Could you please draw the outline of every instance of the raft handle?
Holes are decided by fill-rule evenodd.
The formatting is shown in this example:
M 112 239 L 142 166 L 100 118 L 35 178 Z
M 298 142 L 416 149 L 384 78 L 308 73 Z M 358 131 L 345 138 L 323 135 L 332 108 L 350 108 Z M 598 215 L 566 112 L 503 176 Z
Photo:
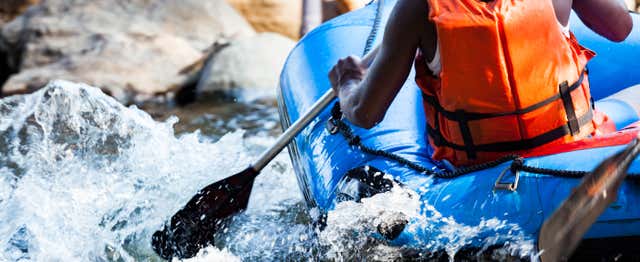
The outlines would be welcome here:
M 513 182 L 507 182 L 509 183 L 502 182 L 502 180 L 506 173 L 513 169 L 510 167 L 506 167 L 501 173 L 495 182 L 493 190 L 508 190 L 514 192 L 517 190 L 519 179 L 519 171 L 515 169 L 514 174 L 515 178 Z

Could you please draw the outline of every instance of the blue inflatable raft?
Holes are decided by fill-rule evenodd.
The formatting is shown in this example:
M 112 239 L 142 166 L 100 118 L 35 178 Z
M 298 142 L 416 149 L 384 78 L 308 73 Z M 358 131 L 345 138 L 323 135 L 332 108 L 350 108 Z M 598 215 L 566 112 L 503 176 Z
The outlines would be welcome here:
M 510 162 L 454 178 L 433 178 L 387 158 L 365 153 L 351 146 L 344 136 L 331 133 L 326 126 L 332 111 L 328 107 L 290 144 L 289 149 L 300 187 L 309 206 L 326 212 L 335 207 L 336 191 L 348 170 L 364 166 L 374 167 L 394 176 L 399 182 L 421 194 L 419 199 L 432 205 L 445 217 L 453 217 L 458 223 L 477 225 L 481 220 L 493 217 L 519 225 L 522 230 L 535 238 L 543 222 L 579 183 L 580 179 L 524 172 L 518 172 L 519 183 L 513 190 L 496 189 L 495 184 L 502 172 L 510 167 Z M 396 1 L 371 2 L 364 8 L 338 17 L 322 25 L 304 37 L 291 52 L 281 74 L 279 94 L 280 117 L 285 128 L 299 117 L 331 87 L 326 74 L 339 58 L 351 55 L 359 55 L 381 41 L 385 22 Z M 412 72 L 381 123 L 369 130 L 351 127 L 364 145 L 398 155 L 422 166 L 435 169 L 447 169 L 446 165 L 430 159 L 425 133 L 425 123 L 420 92 L 414 81 Z M 613 43 L 593 33 L 574 16 L 571 21 L 572 30 L 582 45 L 595 51 L 598 55 L 588 64 L 592 94 L 596 101 L 625 88 L 640 83 L 640 16 L 633 13 L 634 31 L 623 43 Z M 618 198 L 599 218 L 586 235 L 584 239 L 617 240 L 627 244 L 629 239 L 640 235 L 640 184 L 632 177 L 622 185 Z M 602 160 L 620 150 L 622 145 L 598 146 L 538 157 L 523 159 L 527 166 L 567 170 L 591 170 Z M 619 130 L 637 121 L 638 117 L 628 105 L 615 100 L 597 101 L 595 106 L 613 118 Z M 418 248 L 429 236 L 418 233 L 403 232 L 391 244 Z M 609 136 L 613 140 L 637 131 L 635 126 Z M 629 172 L 640 173 L 640 160 L 636 160 Z M 504 178 L 506 185 L 514 182 L 515 174 Z M 425 192 L 418 189 L 426 185 L 430 188 Z

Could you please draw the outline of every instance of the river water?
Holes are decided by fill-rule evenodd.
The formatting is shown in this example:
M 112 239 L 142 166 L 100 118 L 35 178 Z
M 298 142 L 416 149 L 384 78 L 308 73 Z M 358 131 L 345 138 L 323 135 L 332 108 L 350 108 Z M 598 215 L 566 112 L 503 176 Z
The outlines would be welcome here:
M 268 101 L 247 103 L 237 102 L 193 105 L 168 111 L 149 108 L 154 117 L 135 107 L 125 107 L 93 87 L 58 80 L 34 94 L 4 98 L 0 102 L 0 229 L 0 261 L 162 261 L 150 248 L 150 236 L 158 228 L 202 187 L 243 169 L 274 141 L 280 130 L 276 105 Z M 517 226 L 491 218 L 478 225 L 461 225 L 431 209 L 428 216 L 417 212 L 427 204 L 419 202 L 416 193 L 400 188 L 364 200 L 360 203 L 343 202 L 327 215 L 327 227 L 321 231 L 314 226 L 306 207 L 286 152 L 282 152 L 257 178 L 248 209 L 232 219 L 227 227 L 216 235 L 216 247 L 208 247 L 190 261 L 203 261 L 360 260 L 383 261 L 402 258 L 407 251 L 370 237 L 384 212 L 401 212 L 413 219 L 421 219 L 426 227 L 413 230 L 433 230 L 433 238 L 425 242 L 424 250 L 443 250 L 445 259 L 452 259 L 459 249 L 480 233 L 494 232 L 495 237 L 488 239 L 483 246 L 499 242 L 508 242 L 504 248 L 493 250 L 485 257 L 496 259 L 512 256 L 516 258 L 535 259 L 531 239 L 518 232 Z

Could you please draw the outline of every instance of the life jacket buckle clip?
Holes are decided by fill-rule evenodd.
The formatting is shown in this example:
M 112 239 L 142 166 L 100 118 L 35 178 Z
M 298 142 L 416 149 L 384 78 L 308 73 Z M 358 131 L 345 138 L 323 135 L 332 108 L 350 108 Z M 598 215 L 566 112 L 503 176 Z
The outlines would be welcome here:
M 508 172 L 512 170 L 513 169 L 509 166 L 503 170 L 495 182 L 494 185 L 493 189 L 494 191 L 499 190 L 508 190 L 514 192 L 517 190 L 519 181 L 519 171 L 516 170 L 513 174 L 515 179 L 511 182 L 504 182 L 503 179 L 507 173 Z

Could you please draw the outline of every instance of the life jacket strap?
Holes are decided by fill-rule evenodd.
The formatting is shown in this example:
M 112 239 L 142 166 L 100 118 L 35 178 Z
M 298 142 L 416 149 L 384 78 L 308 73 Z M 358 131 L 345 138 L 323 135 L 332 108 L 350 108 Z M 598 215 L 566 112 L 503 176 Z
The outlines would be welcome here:
M 438 122 L 438 118 L 441 116 L 451 121 L 457 121 L 464 145 L 456 144 L 450 141 L 446 140 L 440 131 L 438 126 L 432 127 L 427 123 L 427 128 L 428 134 L 436 146 L 443 146 L 466 152 L 468 159 L 477 159 L 477 151 L 492 152 L 503 152 L 527 150 L 541 146 L 567 135 L 575 135 L 579 134 L 581 127 L 591 124 L 593 116 L 593 106 L 588 106 L 589 110 L 583 115 L 577 118 L 571 95 L 572 91 L 576 90 L 581 86 L 587 72 L 586 67 L 581 73 L 577 81 L 570 86 L 566 80 L 559 85 L 559 92 L 555 95 L 523 109 L 518 109 L 512 112 L 492 113 L 486 113 L 468 112 L 463 110 L 449 111 L 444 109 L 440 104 L 435 96 L 431 96 L 423 93 L 424 101 L 432 106 L 436 110 L 436 126 Z M 470 121 L 479 120 L 498 117 L 522 115 L 534 111 L 558 100 L 562 100 L 567 118 L 567 123 L 552 130 L 532 138 L 503 142 L 499 142 L 479 145 L 475 145 L 473 139 L 468 123 Z
M 563 99 L 561 93 L 555 95 L 541 101 L 528 107 L 509 112 L 493 113 L 464 112 L 464 120 L 469 121 L 479 120 L 497 117 L 520 115 L 532 112 L 549 104 L 559 99 Z M 424 101 L 431 105 L 436 111 L 449 120 L 454 121 L 460 121 L 458 111 L 449 111 L 443 108 L 435 96 L 428 95 L 423 92 L 422 94 Z M 586 69 L 581 72 L 580 76 L 576 82 L 566 88 L 565 91 L 569 94 L 581 86 L 585 77 Z
M 466 118 L 466 114 L 464 110 L 457 110 L 456 113 L 458 121 L 460 131 L 463 138 L 465 151 L 469 159 L 475 159 L 477 156 L 469 126 Z
M 571 129 L 568 123 L 547 132 L 532 138 L 514 141 L 500 142 L 476 145 L 462 145 L 456 144 L 445 139 L 438 129 L 436 129 L 427 124 L 427 131 L 433 142 L 437 146 L 443 146 L 452 148 L 456 150 L 468 152 L 470 150 L 476 152 L 480 151 L 485 152 L 507 152 L 527 150 L 535 148 L 544 145 L 569 134 L 571 134 Z M 591 124 L 593 116 L 593 110 L 590 110 L 577 119 L 579 127 L 583 127 L 589 124 Z
M 579 134 L 580 130 L 580 126 L 577 119 L 571 95 L 571 91 L 567 81 L 563 81 L 559 86 L 559 94 L 561 97 L 564 107 L 567 118 L 567 124 L 569 128 L 571 135 L 575 135 Z

